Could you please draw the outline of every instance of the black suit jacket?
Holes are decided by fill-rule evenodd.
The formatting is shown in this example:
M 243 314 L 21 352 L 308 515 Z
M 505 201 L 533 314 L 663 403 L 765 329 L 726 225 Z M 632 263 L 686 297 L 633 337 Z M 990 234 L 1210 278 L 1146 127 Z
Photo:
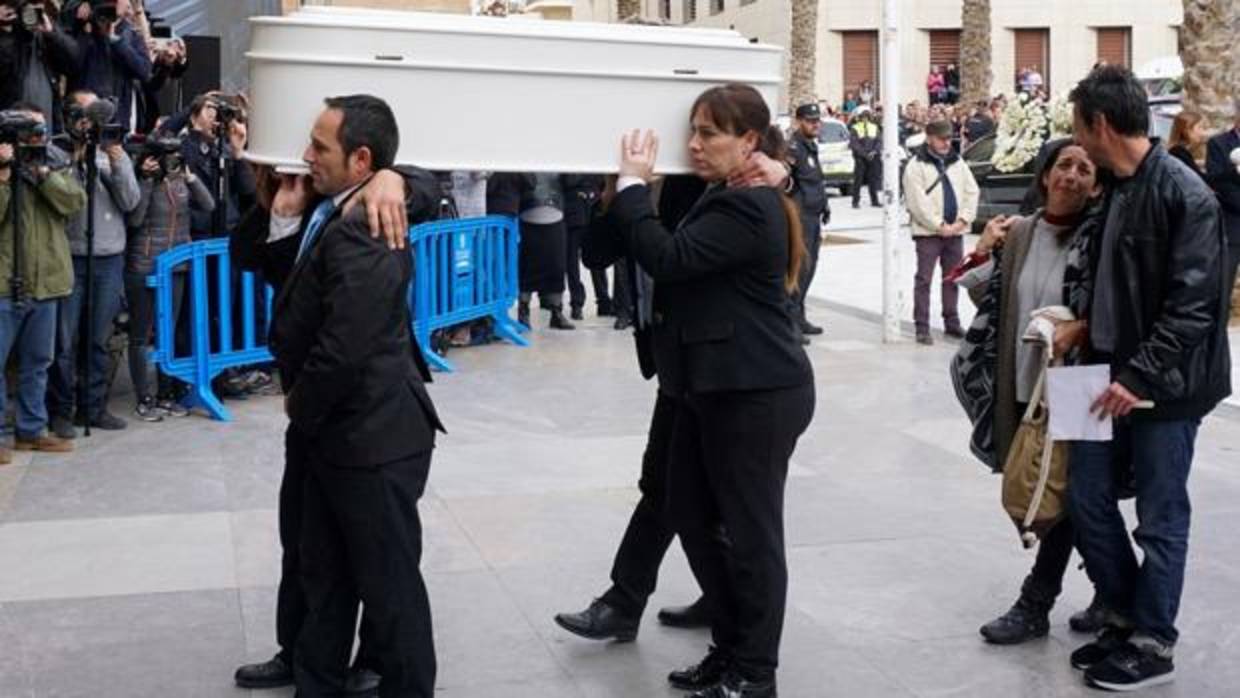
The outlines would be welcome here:
M 626 251 L 655 281 L 651 342 L 661 390 L 672 395 L 791 387 L 813 382 L 812 369 L 795 328 L 784 278 L 788 257 L 787 220 L 779 193 L 770 188 L 709 190 L 689 212 L 676 232 L 669 232 L 653 211 L 648 187 L 635 185 L 617 195 L 607 214 Z
M 293 427 L 304 434 L 326 462 L 340 467 L 372 467 L 428 451 L 434 447 L 435 430 L 444 430 L 423 381 L 429 374 L 412 335 L 408 302 L 413 257 L 406 251 L 390 251 L 384 242 L 370 237 L 364 211 L 357 207 L 344 219 L 338 212 L 326 224 L 306 254 L 296 263 L 274 307 L 270 344 L 280 369 L 287 396 L 288 413 Z

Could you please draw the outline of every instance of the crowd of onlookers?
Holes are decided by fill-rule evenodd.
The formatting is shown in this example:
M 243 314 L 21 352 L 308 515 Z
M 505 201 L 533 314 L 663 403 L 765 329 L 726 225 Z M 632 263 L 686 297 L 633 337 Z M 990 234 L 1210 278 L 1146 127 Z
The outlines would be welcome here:
M 191 60 L 184 43 L 149 19 L 141 0 L 0 0 L 0 167 L 0 210 L 20 205 L 20 216 L 5 215 L 0 234 L 0 361 L 13 370 L 0 375 L 0 414 L 5 414 L 8 378 L 15 378 L 15 449 L 59 452 L 71 450 L 79 426 L 113 430 L 125 428 L 127 420 L 108 410 L 108 394 L 126 348 L 135 397 L 134 418 L 150 422 L 189 414 L 180 402 L 187 388 L 161 373 L 153 382 L 147 352 L 155 322 L 154 291 L 145 283 L 158 254 L 189 241 L 228 235 L 255 197 L 254 174 L 239 157 L 247 141 L 245 96 L 213 92 L 185 101 L 179 83 Z M 269 369 L 259 366 L 221 376 L 216 392 L 231 399 L 275 389 Z M 185 273 L 175 275 L 173 308 L 178 346 L 187 347 L 190 329 L 184 312 Z M 218 342 L 220 309 L 212 307 L 213 342 Z M 232 294 L 237 303 L 254 303 L 260 315 L 265 304 Z M 0 445 L 0 464 L 12 458 L 7 445 Z

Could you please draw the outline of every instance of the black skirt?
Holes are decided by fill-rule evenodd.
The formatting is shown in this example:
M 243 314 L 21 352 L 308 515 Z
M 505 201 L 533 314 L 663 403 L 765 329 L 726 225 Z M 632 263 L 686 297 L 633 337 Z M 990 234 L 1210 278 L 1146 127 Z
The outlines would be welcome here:
M 566 228 L 563 221 L 543 225 L 533 224 L 522 221 L 520 225 L 519 266 L 519 284 L 521 293 L 563 293 L 565 289 L 566 259 Z

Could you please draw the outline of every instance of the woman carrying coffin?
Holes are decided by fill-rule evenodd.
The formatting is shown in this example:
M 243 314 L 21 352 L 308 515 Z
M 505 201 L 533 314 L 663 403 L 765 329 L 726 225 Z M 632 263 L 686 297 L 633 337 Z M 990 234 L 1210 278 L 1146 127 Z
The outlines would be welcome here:
M 711 614 L 714 646 L 701 664 L 670 674 L 669 682 L 699 698 L 773 697 L 787 586 L 783 525 L 783 496 L 789 460 L 815 409 L 813 374 L 788 307 L 805 253 L 796 205 L 772 187 L 745 188 L 741 182 L 748 157 L 757 150 L 779 160 L 782 142 L 760 93 L 748 86 L 728 85 L 703 92 L 690 113 L 692 132 L 688 147 L 693 170 L 710 185 L 674 231 L 665 228 L 651 205 L 649 188 L 659 146 L 653 133 L 624 136 L 618 192 L 606 212 L 628 254 L 655 280 L 649 321 L 660 390 L 679 398 L 671 445 L 669 495 L 674 524 L 703 589 Z

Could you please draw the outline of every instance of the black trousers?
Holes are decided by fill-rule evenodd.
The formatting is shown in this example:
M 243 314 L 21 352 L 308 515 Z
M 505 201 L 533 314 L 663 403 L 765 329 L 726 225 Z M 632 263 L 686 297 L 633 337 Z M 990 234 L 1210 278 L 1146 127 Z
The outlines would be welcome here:
M 615 557 L 611 574 L 612 586 L 601 599 L 627 615 L 638 616 L 644 611 L 648 598 L 655 592 L 659 569 L 675 535 L 673 524 L 669 516 L 668 483 L 670 468 L 670 450 L 678 407 L 678 399 L 659 392 L 653 411 L 646 448 L 643 455 L 639 489 L 642 496 L 634 510 Z
M 285 465 L 279 495 L 279 533 L 282 549 L 281 579 L 277 591 L 276 627 L 280 658 L 291 668 L 295 663 L 295 651 L 307 612 L 307 604 L 300 577 L 301 554 L 300 549 L 306 473 L 309 467 L 309 446 L 305 438 L 290 426 L 285 435 Z M 380 671 L 373 654 L 373 632 L 368 615 L 364 614 L 359 631 L 359 645 L 354 667 Z
M 881 206 L 878 195 L 882 188 L 882 160 L 878 157 L 872 160 L 858 157 L 854 159 L 854 173 L 852 189 L 852 203 L 854 207 L 859 205 L 861 186 L 868 186 L 871 205 L 875 207 Z
M 430 451 L 373 468 L 340 467 L 311 454 L 306 472 L 301 547 L 301 577 L 308 610 L 297 644 L 295 671 L 298 698 L 316 698 L 340 695 L 348 675 L 348 667 L 359 603 L 365 604 L 375 654 L 382 676 L 379 693 L 380 698 L 433 698 L 436 667 L 429 602 L 419 566 L 422 552 L 422 529 L 416 505 L 426 486 L 431 456 Z
M 1075 529 L 1070 519 L 1065 518 L 1050 529 L 1039 544 L 1033 568 L 1029 576 L 1026 589 L 1034 594 L 1038 599 L 1050 604 L 1061 593 L 1063 580 L 1066 573 L 1074 546 Z
M 586 290 L 581 277 L 581 241 L 589 226 L 574 226 L 567 226 L 566 241 L 566 279 L 570 297 L 570 304 L 572 308 L 583 308 L 586 300 Z
M 687 395 L 681 402 L 673 432 L 670 489 L 676 527 L 714 619 L 712 631 L 714 645 L 733 659 L 742 674 L 753 681 L 773 677 L 777 666 L 786 603 L 787 577 L 783 522 L 784 490 L 789 461 L 798 439 L 810 423 L 816 402 L 813 384 L 784 389 Z
M 600 270 L 590 270 L 590 274 L 596 300 L 599 305 L 604 305 L 611 302 L 612 295 L 609 291 L 608 280 L 606 271 Z
M 805 307 L 805 301 L 810 286 L 815 276 L 822 242 L 822 229 L 821 218 L 816 214 L 814 215 L 802 215 L 801 220 L 807 252 L 800 274 L 799 286 L 795 298 L 797 317 L 801 320 L 806 320 Z
M 627 259 L 621 258 L 616 260 L 612 268 L 614 273 L 613 286 L 613 303 L 617 318 L 626 318 L 632 320 L 632 296 L 631 281 L 628 271 Z

